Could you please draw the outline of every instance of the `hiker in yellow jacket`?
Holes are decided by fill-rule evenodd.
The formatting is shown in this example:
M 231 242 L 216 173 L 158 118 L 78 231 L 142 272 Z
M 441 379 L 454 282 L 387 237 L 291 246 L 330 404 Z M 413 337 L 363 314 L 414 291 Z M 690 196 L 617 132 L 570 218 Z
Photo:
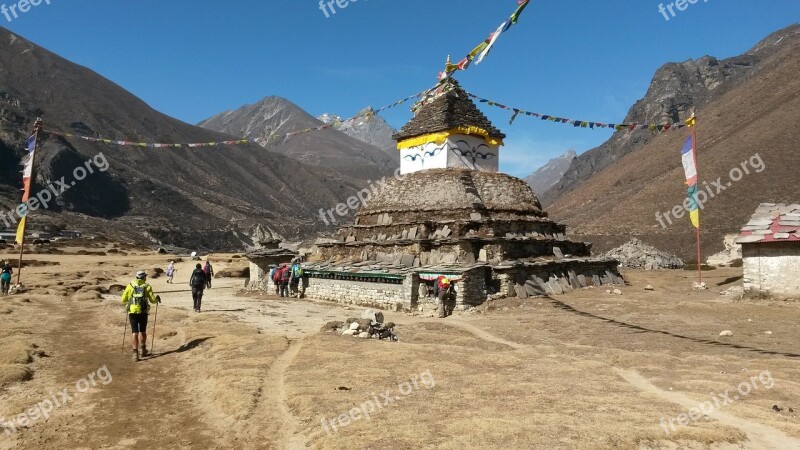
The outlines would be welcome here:
M 147 274 L 143 271 L 139 271 L 136 275 L 136 279 L 131 282 L 126 288 L 122 295 L 122 302 L 126 307 L 131 328 L 133 349 L 133 361 L 139 361 L 140 358 L 139 347 L 140 340 L 138 335 L 141 335 L 141 357 L 149 356 L 146 345 L 147 337 L 146 333 L 150 304 L 160 303 L 160 299 L 155 296 L 152 288 L 146 281 Z

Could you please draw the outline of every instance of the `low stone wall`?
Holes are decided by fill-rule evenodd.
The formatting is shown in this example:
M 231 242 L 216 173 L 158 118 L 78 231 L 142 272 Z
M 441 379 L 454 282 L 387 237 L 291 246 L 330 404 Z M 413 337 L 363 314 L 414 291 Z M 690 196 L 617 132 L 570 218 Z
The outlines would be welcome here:
M 520 266 L 505 270 L 498 271 L 499 293 L 511 297 L 527 298 L 531 297 L 559 295 L 574 290 L 593 286 L 597 287 L 619 285 L 624 284 L 624 280 L 619 273 L 616 262 L 598 261 L 560 261 L 541 266 Z
M 339 303 L 399 311 L 409 311 L 416 306 L 419 282 L 418 278 L 409 276 L 404 279 L 402 283 L 397 284 L 378 282 L 370 282 L 310 277 L 306 279 L 305 297 L 312 299 L 335 302 Z

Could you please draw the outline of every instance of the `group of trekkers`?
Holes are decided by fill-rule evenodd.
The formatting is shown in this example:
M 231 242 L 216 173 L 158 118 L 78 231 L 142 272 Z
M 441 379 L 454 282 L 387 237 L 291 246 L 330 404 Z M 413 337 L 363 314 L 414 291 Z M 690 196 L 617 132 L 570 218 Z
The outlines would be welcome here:
M 13 269 L 8 261 L 4 261 L 0 270 L 0 294 L 4 295 L 8 295 L 10 291 Z
M 300 259 L 296 258 L 291 261 L 291 266 L 285 263 L 281 265 L 271 266 L 269 276 L 274 283 L 276 295 L 283 297 L 293 297 L 302 298 L 305 290 L 302 281 L 304 274 Z

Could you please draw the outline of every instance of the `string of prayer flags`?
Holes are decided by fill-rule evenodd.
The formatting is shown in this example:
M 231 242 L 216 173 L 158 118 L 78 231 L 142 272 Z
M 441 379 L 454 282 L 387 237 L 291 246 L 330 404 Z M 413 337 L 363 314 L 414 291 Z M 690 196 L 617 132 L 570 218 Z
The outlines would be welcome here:
M 467 70 L 474 60 L 476 64 L 480 64 L 489 53 L 501 35 L 507 31 L 518 22 L 519 17 L 528 5 L 531 0 L 517 0 L 518 7 L 510 17 L 505 21 L 485 40 L 468 53 L 466 57 L 454 64 L 450 62 L 449 57 L 444 71 L 439 76 L 440 80 L 445 80 L 449 78 L 456 72 L 460 70 Z
M 509 124 L 513 123 L 519 115 L 523 115 L 537 118 L 541 120 L 569 125 L 571 125 L 576 128 L 603 129 L 613 129 L 617 131 L 621 131 L 626 130 L 630 132 L 637 130 L 649 130 L 653 132 L 665 132 L 673 129 L 678 130 L 690 125 L 682 123 L 655 124 L 629 123 L 618 124 L 565 118 L 553 115 L 543 114 L 529 111 L 519 108 L 512 107 L 466 92 L 470 97 L 476 100 L 480 103 L 506 110 L 511 111 L 512 115 Z
M 251 144 L 258 144 L 265 146 L 274 141 L 283 142 L 292 137 L 302 134 L 329 129 L 341 124 L 346 124 L 362 118 L 368 120 L 373 116 L 381 112 L 401 105 L 413 99 L 426 95 L 431 90 L 427 90 L 373 110 L 368 110 L 343 121 L 326 124 L 320 126 L 287 133 L 279 135 L 273 135 L 266 138 L 241 139 L 200 143 L 159 143 L 139 142 L 134 139 L 116 140 L 100 137 L 93 137 L 64 132 L 49 130 L 42 130 L 50 134 L 66 138 L 72 138 L 110 145 L 157 149 L 201 148 L 227 146 L 235 146 Z

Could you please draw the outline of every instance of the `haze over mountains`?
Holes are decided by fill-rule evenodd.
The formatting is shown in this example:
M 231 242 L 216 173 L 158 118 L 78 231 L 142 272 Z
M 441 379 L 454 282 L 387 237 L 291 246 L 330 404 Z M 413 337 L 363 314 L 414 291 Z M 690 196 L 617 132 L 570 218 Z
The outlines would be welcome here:
M 240 248 L 251 230 L 259 223 L 285 235 L 312 232 L 321 228 L 316 211 L 334 206 L 365 185 L 364 180 L 390 170 L 389 159 L 382 151 L 337 132 L 312 134 L 292 141 L 287 145 L 266 149 L 253 145 L 196 149 L 152 149 L 110 146 L 44 134 L 37 158 L 35 194 L 46 181 L 71 176 L 73 169 L 101 151 L 111 164 L 108 172 L 95 174 L 68 190 L 49 211 L 37 211 L 34 224 L 47 223 L 141 239 L 143 234 L 155 242 L 191 247 Z M 0 206 L 6 211 L 18 206 L 21 184 L 18 166 L 25 140 L 36 117 L 43 117 L 46 128 L 84 135 L 152 142 L 205 142 L 227 140 L 229 135 L 193 126 L 159 113 L 119 86 L 88 69 L 72 63 L 0 27 L 0 168 Z M 318 148 L 319 158 L 293 158 L 284 157 L 294 149 L 301 151 Z M 309 124 L 320 123 L 297 112 L 295 116 L 282 116 L 274 120 L 306 120 Z M 334 143 L 353 152 L 332 157 L 327 151 L 335 151 Z M 349 170 L 337 171 L 335 167 L 348 166 Z
M 314 166 L 329 168 L 357 179 L 366 181 L 375 178 L 377 174 L 390 174 L 397 166 L 386 151 L 349 135 L 337 129 L 330 129 L 325 131 L 299 134 L 283 142 L 274 140 L 264 143 L 270 150 Z M 198 126 L 237 137 L 266 140 L 271 136 L 318 127 L 325 123 L 315 118 L 288 100 L 278 97 L 267 97 L 256 103 L 244 106 L 234 111 L 227 111 L 200 122 Z
M 722 60 L 707 56 L 698 60 L 667 64 L 658 70 L 645 97 L 634 105 L 626 118 L 626 122 L 679 122 L 690 116 L 694 106 L 698 117 L 698 160 L 700 179 L 710 183 L 720 177 L 726 189 L 708 202 L 700 215 L 707 254 L 722 249 L 723 235 L 739 231 L 760 202 L 797 203 L 800 199 L 800 122 L 800 25 L 794 25 L 769 36 L 744 55 Z M 606 249 L 636 235 L 661 248 L 670 250 L 689 260 L 695 259 L 693 229 L 686 217 L 663 229 L 656 220 L 656 211 L 665 212 L 682 203 L 687 196 L 680 152 L 689 131 L 684 130 L 656 135 L 647 131 L 619 132 L 604 144 L 577 157 L 561 180 L 541 197 L 553 216 L 570 224 L 572 232 L 584 235 L 600 249 Z M 752 173 L 726 187 L 730 171 L 758 154 L 767 168 L 762 173 Z
M 568 150 L 565 154 L 553 159 L 535 171 L 532 175 L 528 176 L 525 180 L 537 194 L 544 193 L 560 182 L 563 177 L 571 165 L 573 160 L 578 154 L 573 150 Z

